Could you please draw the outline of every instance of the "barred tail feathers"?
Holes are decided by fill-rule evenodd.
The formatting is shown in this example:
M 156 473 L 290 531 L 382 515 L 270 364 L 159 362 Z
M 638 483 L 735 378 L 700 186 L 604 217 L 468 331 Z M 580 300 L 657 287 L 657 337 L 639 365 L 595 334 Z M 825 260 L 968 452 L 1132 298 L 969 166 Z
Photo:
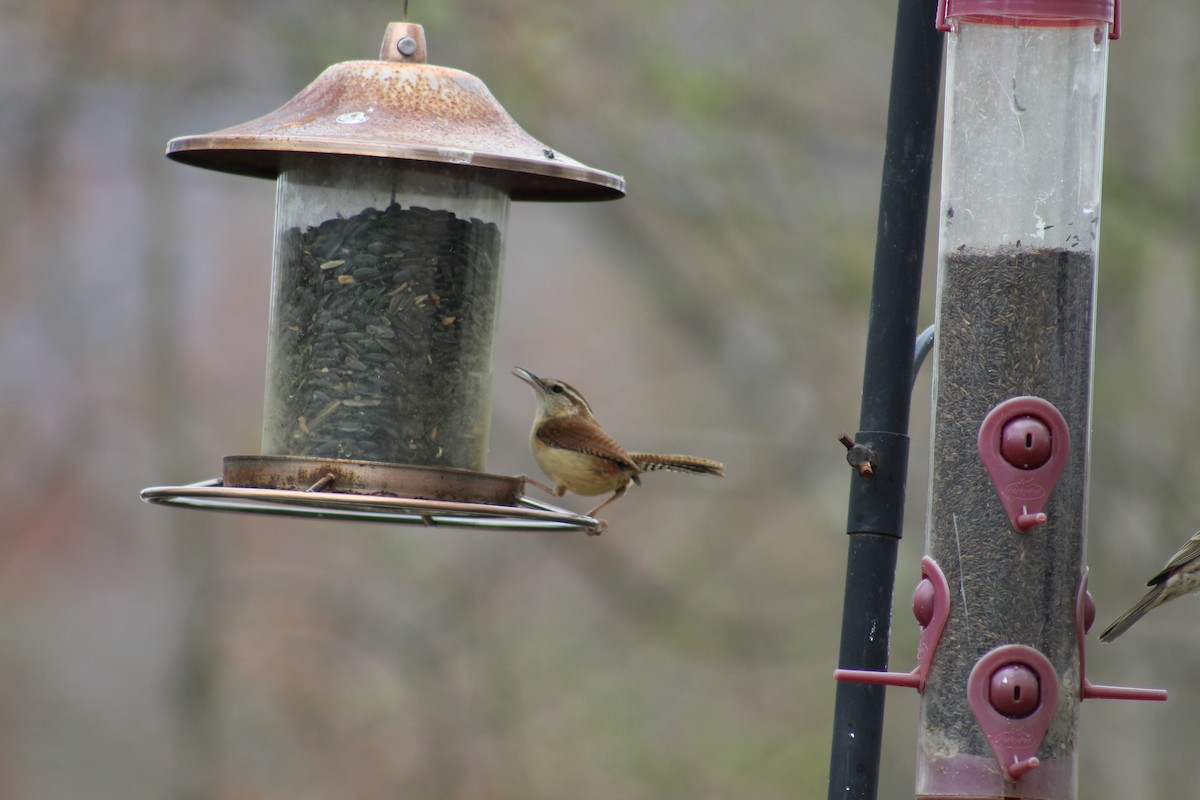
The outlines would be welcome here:
M 719 462 L 704 458 L 686 455 L 672 454 L 629 453 L 629 457 L 643 472 L 665 470 L 721 477 L 724 477 L 724 465 Z

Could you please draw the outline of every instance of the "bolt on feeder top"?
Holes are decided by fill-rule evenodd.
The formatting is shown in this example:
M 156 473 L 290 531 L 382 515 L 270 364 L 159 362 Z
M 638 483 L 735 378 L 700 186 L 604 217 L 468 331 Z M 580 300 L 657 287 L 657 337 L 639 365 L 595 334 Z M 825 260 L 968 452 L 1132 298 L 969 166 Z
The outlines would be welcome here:
M 183 487 L 156 487 L 142 492 L 148 501 L 223 509 L 381 520 L 509 527 L 596 527 L 597 522 L 523 497 L 523 479 L 485 474 L 493 371 L 492 356 L 510 200 L 607 200 L 624 196 L 624 179 L 571 159 L 525 133 L 475 75 L 427 63 L 423 28 L 406 22 L 389 24 L 378 60 L 336 63 L 276 112 L 212 133 L 171 139 L 166 156 L 183 163 L 235 174 L 278 179 L 262 456 L 227 456 L 222 479 Z

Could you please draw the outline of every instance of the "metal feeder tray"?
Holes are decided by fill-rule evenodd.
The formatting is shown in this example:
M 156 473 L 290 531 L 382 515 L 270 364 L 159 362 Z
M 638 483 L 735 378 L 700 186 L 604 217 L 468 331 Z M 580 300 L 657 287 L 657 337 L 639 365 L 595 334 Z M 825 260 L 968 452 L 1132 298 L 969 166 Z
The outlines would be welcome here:
M 584 530 L 593 535 L 604 531 L 605 522 L 535 500 L 524 494 L 526 478 L 496 475 L 468 470 L 365 461 L 274 456 L 226 456 L 223 477 L 186 485 L 152 487 L 142 490 L 140 498 L 151 503 L 197 509 L 398 524 L 417 524 L 433 527 L 486 528 L 509 530 Z

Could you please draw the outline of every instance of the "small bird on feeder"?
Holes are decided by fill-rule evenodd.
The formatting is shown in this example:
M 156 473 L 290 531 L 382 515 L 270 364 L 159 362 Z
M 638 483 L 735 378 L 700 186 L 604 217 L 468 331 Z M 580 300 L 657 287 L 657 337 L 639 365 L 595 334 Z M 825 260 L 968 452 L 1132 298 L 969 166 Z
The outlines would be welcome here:
M 1200 532 L 1197 532 L 1176 552 L 1161 570 L 1148 581 L 1147 585 L 1152 587 L 1147 593 L 1100 634 L 1100 641 L 1108 642 L 1117 638 L 1149 611 L 1173 599 L 1200 589 Z
M 554 483 L 553 488 L 532 479 L 526 479 L 558 498 L 568 491 L 584 496 L 592 496 L 613 492 L 611 496 L 586 514 L 591 517 L 624 494 L 630 482 L 641 485 L 640 473 L 658 470 L 666 470 L 718 476 L 724 476 L 724 465 L 713 460 L 687 455 L 628 452 L 605 432 L 595 418 L 589 405 L 578 390 L 561 380 L 541 378 L 518 366 L 512 373 L 533 388 L 539 402 L 530 436 L 533 454 L 540 468 Z

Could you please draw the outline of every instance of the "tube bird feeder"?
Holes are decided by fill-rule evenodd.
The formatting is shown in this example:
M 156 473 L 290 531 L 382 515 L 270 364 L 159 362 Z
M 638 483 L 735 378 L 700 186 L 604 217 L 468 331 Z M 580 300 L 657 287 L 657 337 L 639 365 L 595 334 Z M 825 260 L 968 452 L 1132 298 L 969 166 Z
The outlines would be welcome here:
M 1119 34 L 1115 0 L 940 0 L 936 26 L 947 33 L 944 129 L 934 369 L 932 468 L 925 557 L 913 607 L 921 632 L 918 667 L 910 674 L 839 670 L 839 679 L 914 687 L 921 693 L 916 796 L 924 800 L 1007 798 L 1074 800 L 1076 791 L 1079 702 L 1088 697 L 1164 700 L 1163 691 L 1092 685 L 1084 673 L 1084 637 L 1094 617 L 1085 564 L 1085 522 L 1105 100 L 1109 41 Z
M 524 497 L 523 479 L 486 474 L 495 334 L 510 200 L 607 201 L 624 195 L 624 179 L 573 160 L 530 136 L 514 121 L 476 76 L 427 63 L 423 27 L 405 22 L 388 26 L 378 60 L 336 63 L 281 108 L 254 120 L 208 134 L 171 139 L 166 156 L 182 163 L 240 175 L 276 179 L 277 201 L 261 455 L 226 457 L 221 479 L 182 487 L 156 487 L 142 492 L 148 501 L 222 509 L 383 520 L 516 527 L 596 527 L 596 521 Z
M 934 378 L 933 444 L 927 551 L 952 588 L 947 617 L 921 702 L 917 792 L 919 798 L 1075 798 L 1079 704 L 1087 695 L 1165 700 L 1161 693 L 1093 687 L 1083 674 L 1083 637 L 1094 616 L 1086 589 L 1085 526 L 1108 41 L 1118 35 L 1114 0 L 945 0 L 939 24 L 948 34 Z

